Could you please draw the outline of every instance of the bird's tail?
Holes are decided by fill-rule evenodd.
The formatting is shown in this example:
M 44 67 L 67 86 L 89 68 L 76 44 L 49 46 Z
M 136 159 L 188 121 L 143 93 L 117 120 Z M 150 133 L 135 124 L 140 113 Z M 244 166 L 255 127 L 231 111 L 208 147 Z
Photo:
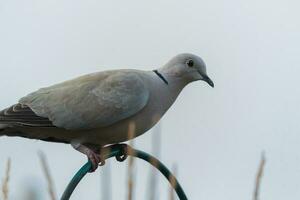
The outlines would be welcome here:
M 23 137 L 22 133 L 11 128 L 10 127 L 9 125 L 0 124 L 0 137 L 3 136 L 11 136 L 9 137 L 15 136 L 19 136 Z
M 5 132 L 8 127 L 8 126 L 4 124 L 0 124 L 0 136 L 6 135 L 6 133 Z

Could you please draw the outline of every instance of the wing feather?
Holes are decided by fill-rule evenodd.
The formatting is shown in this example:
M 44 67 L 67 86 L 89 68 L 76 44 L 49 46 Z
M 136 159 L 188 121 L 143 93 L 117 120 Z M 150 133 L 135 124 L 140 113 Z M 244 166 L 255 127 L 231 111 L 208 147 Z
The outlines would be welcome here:
M 16 104 L 0 112 L 0 123 L 12 124 L 16 124 L 20 125 L 29 126 L 50 127 L 54 127 L 52 123 L 49 119 L 41 117 L 37 115 L 27 106 L 20 104 Z
M 6 110 L 6 121 L 12 121 L 17 120 L 21 123 L 34 126 L 44 125 L 49 126 L 54 126 L 71 130 L 90 129 L 108 126 L 133 115 L 139 111 L 147 104 L 149 96 L 149 92 L 141 74 L 134 70 L 117 70 L 115 71 L 109 71 L 88 75 L 46 88 L 43 88 L 21 99 L 18 104 L 13 107 Z

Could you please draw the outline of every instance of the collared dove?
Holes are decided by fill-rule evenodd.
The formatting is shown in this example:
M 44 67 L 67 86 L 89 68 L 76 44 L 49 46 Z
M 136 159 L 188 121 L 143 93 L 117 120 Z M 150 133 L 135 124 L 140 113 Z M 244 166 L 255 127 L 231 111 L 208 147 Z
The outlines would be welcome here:
M 128 129 L 131 123 L 135 125 L 135 133 L 134 137 L 141 135 L 154 126 L 168 110 L 184 87 L 191 82 L 201 80 L 207 82 L 210 86 L 214 87 L 212 80 L 207 76 L 205 64 L 201 58 L 192 54 L 179 54 L 173 58 L 163 66 L 157 70 L 147 71 L 128 69 L 106 71 L 89 74 L 71 80 L 38 90 L 20 99 L 18 103 L 0 112 L 0 135 L 12 136 L 16 136 L 53 142 L 69 143 L 77 150 L 86 155 L 93 165 L 93 170 L 96 170 L 98 163 L 102 161 L 98 151 L 102 147 L 106 145 L 123 142 L 128 140 Z

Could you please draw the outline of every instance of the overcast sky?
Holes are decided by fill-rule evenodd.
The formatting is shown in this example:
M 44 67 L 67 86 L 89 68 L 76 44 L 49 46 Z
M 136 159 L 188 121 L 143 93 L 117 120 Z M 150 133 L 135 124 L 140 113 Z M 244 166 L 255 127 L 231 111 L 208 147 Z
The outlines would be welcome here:
M 202 82 L 196 82 L 186 87 L 171 109 L 167 112 L 162 121 L 162 145 L 161 160 L 170 167 L 177 162 L 180 181 L 190 199 L 205 199 L 210 200 L 229 199 L 234 200 L 251 199 L 254 185 L 254 180 L 261 152 L 265 150 L 267 161 L 261 191 L 261 200 L 300 199 L 300 108 L 299 73 L 300 27 L 299 0 L 251 0 L 244 1 L 232 0 L 228 1 L 212 0 L 158 0 L 146 1 L 134 0 L 124 1 L 34 0 L 0 0 L 0 89 L 1 93 L 0 108 L 4 108 L 17 102 L 19 98 L 36 89 L 84 74 L 103 70 L 123 68 L 134 68 L 148 70 L 161 66 L 177 53 L 188 52 L 201 56 L 207 64 L 208 73 L 215 83 L 214 90 Z M 46 191 L 47 187 L 36 152 L 40 149 L 47 154 L 57 193 L 60 196 L 68 182 L 79 167 L 86 162 L 86 157 L 72 149 L 69 145 L 55 144 L 19 138 L 1 137 L 0 142 L 0 173 L 4 174 L 6 161 L 9 156 L 12 160 L 12 170 L 10 184 L 10 196 L 12 200 L 22 199 L 22 193 L 27 189 L 36 188 L 40 191 L 42 199 L 47 199 Z M 72 200 L 100 198 L 101 169 L 94 174 L 86 176 L 73 195 Z M 125 199 L 126 189 L 126 166 L 111 159 L 113 192 L 113 199 Z M 136 179 L 138 183 L 136 199 L 144 199 L 149 166 L 138 160 Z M 149 152 L 151 147 L 152 130 L 135 140 L 136 147 Z M 160 176 L 161 199 L 166 199 L 169 184 Z

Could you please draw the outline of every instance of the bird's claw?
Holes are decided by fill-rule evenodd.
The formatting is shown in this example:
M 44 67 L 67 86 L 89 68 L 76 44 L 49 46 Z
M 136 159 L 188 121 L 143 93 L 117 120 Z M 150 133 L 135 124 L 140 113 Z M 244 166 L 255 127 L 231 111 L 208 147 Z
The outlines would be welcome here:
M 117 161 L 122 162 L 126 160 L 128 156 L 128 145 L 124 144 L 119 144 L 120 150 L 120 151 L 119 155 L 117 155 L 115 156 Z
M 97 166 L 103 166 L 105 164 L 105 160 L 103 159 L 102 158 L 101 154 L 98 154 L 92 151 L 90 151 L 88 155 L 87 154 L 88 160 L 92 163 L 92 167 L 90 171 L 91 172 L 97 171 L 95 170 L 99 167 Z
M 102 166 L 105 164 L 105 160 L 102 155 L 103 151 L 108 150 L 105 148 L 101 150 L 96 152 L 90 149 L 87 150 L 87 154 L 88 160 L 92 163 L 92 167 L 90 171 L 90 172 L 94 172 L 99 167 L 97 166 Z M 122 162 L 126 160 L 128 156 L 128 153 L 129 149 L 128 145 L 124 144 L 115 144 L 117 145 L 112 145 L 109 147 L 106 148 L 118 147 L 120 149 L 119 154 L 115 156 L 117 161 Z

